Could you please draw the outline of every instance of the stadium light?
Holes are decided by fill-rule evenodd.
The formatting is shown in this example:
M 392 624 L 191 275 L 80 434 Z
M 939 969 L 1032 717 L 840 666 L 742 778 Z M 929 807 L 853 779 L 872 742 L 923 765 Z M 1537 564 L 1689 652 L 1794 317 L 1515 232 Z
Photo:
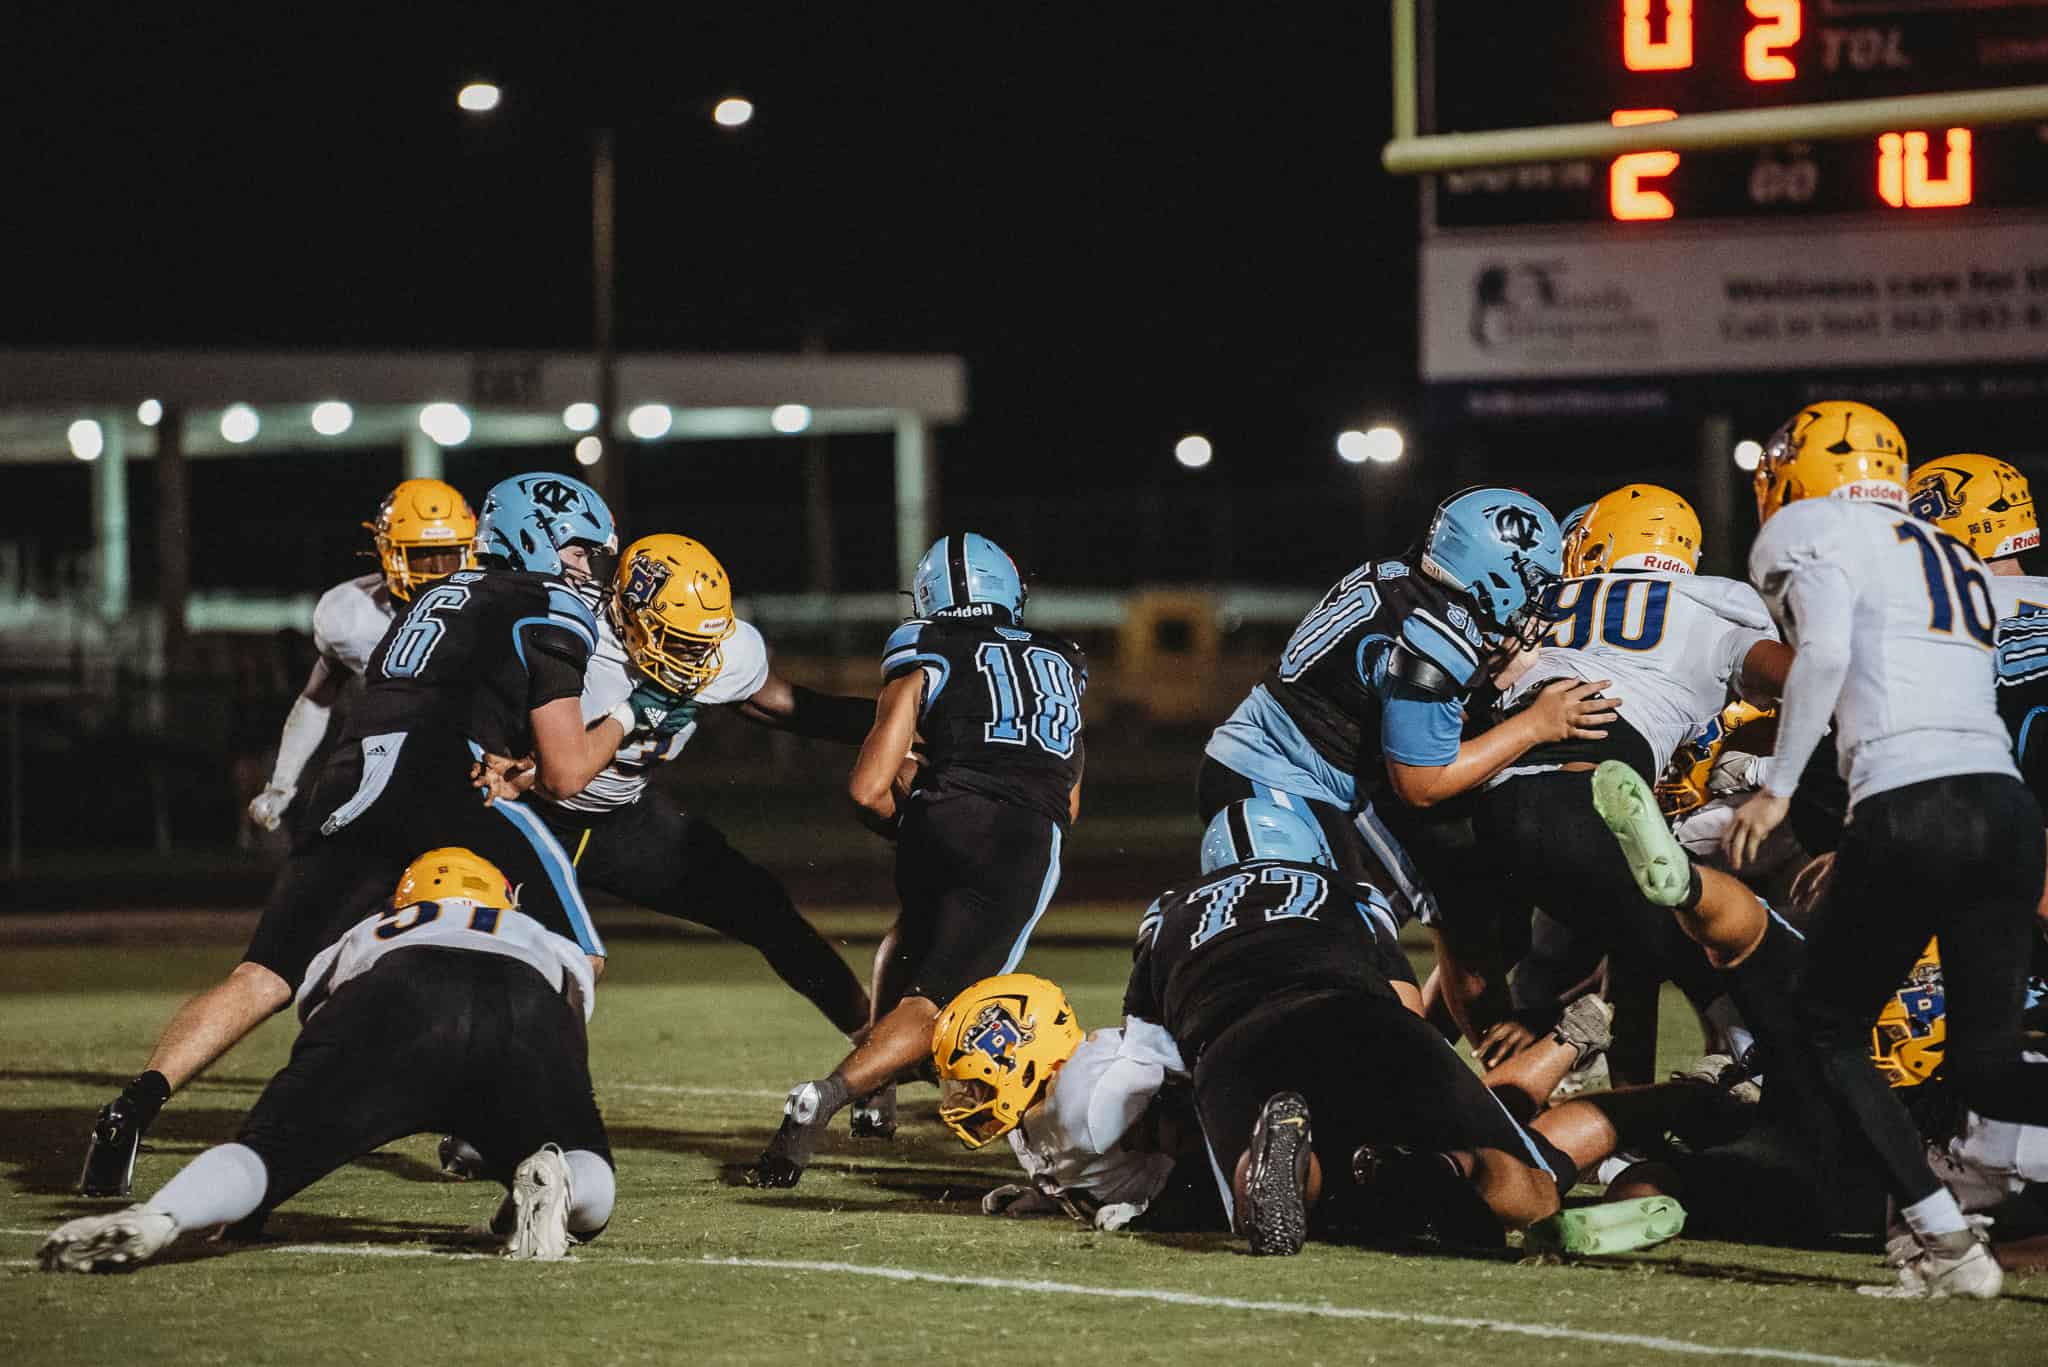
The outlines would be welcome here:
M 245 403 L 236 403 L 225 409 L 220 417 L 219 428 L 222 438 L 233 445 L 245 444 L 255 438 L 260 430 L 260 420 L 256 411 Z
M 1213 447 L 1209 439 L 1198 434 L 1191 434 L 1180 439 L 1175 445 L 1174 456 L 1178 463 L 1187 469 L 1200 469 L 1210 464 L 1213 458 Z
M 496 109 L 501 101 L 502 93 L 499 87 L 489 82 L 473 82 L 463 86 L 459 91 L 457 97 L 458 106 L 465 111 L 473 113 L 487 113 Z
M 770 423 L 775 431 L 786 434 L 803 433 L 810 425 L 813 417 L 811 408 L 801 404 L 790 403 L 776 406 L 771 412 Z
M 578 402 L 568 405 L 562 412 L 561 419 L 565 427 L 571 431 L 581 433 L 590 431 L 595 428 L 599 416 L 596 404 L 588 402 Z
M 713 110 L 713 120 L 724 128 L 740 128 L 750 122 L 755 112 L 752 102 L 742 97 L 733 96 L 719 100 Z
M 1762 447 L 1758 442 L 1748 439 L 1737 442 L 1733 450 L 1733 459 L 1736 466 L 1744 472 L 1753 472 L 1759 467 L 1762 455 Z
M 574 448 L 574 456 L 577 462 L 585 467 L 596 465 L 603 455 L 603 444 L 601 439 L 594 435 L 587 435 L 577 441 Z
M 459 405 L 448 402 L 435 402 L 423 407 L 418 417 L 419 429 L 440 446 L 449 447 L 459 445 L 468 439 L 473 429 L 470 417 Z
M 1354 465 L 1363 463 L 1369 459 L 1370 451 L 1365 432 L 1354 429 L 1348 429 L 1339 433 L 1336 442 L 1336 448 L 1340 459 Z
M 1405 441 L 1398 429 L 1385 425 L 1378 425 L 1364 432 L 1362 444 L 1367 459 L 1374 463 L 1389 464 L 1399 462 L 1405 450 Z
M 138 421 L 145 427 L 154 428 L 160 423 L 163 415 L 163 405 L 158 399 L 150 398 L 142 401 L 138 406 L 136 412 Z
M 71 423 L 67 430 L 67 440 L 71 454 L 81 461 L 90 462 L 97 460 L 104 450 L 104 434 L 99 423 L 91 419 L 80 419 Z
M 326 401 L 316 405 L 311 412 L 311 425 L 318 434 L 331 437 L 340 435 L 349 430 L 353 422 L 353 410 L 349 404 L 339 401 Z
M 673 425 L 673 411 L 665 404 L 644 404 L 634 408 L 627 414 L 627 426 L 632 435 L 642 440 L 656 440 L 668 435 Z

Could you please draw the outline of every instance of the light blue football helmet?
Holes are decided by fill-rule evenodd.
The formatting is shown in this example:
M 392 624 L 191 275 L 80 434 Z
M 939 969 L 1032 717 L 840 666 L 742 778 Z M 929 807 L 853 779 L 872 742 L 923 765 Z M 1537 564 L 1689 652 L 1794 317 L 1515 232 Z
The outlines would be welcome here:
M 915 617 L 992 616 L 997 609 L 1012 623 L 1021 621 L 1028 593 L 1012 558 L 999 546 L 980 534 L 968 532 L 940 537 L 917 563 L 911 592 Z
M 1318 824 L 1306 811 L 1282 805 L 1274 799 L 1255 797 L 1230 803 L 1211 818 L 1200 845 L 1200 864 L 1203 874 L 1253 859 L 1280 859 L 1335 867 L 1334 858 Z
M 1499 632 L 1519 630 L 1519 617 L 1536 615 L 1548 590 L 1562 575 L 1562 536 L 1556 519 L 1542 504 L 1522 491 L 1499 487 L 1476 487 L 1456 493 L 1439 505 L 1424 540 L 1419 563 L 1427 575 L 1472 597 L 1482 616 Z
M 1561 539 L 1568 539 L 1572 531 L 1583 521 L 1594 505 L 1588 503 L 1579 506 L 1571 511 L 1560 523 L 1560 533 Z
M 604 500 L 588 485 L 572 477 L 551 472 L 531 472 L 502 480 L 488 491 L 479 516 L 475 544 L 478 557 L 498 557 L 515 570 L 558 575 L 563 569 L 559 551 L 579 542 L 614 558 L 619 548 L 614 520 Z M 608 578 L 609 566 L 594 566 L 596 578 Z

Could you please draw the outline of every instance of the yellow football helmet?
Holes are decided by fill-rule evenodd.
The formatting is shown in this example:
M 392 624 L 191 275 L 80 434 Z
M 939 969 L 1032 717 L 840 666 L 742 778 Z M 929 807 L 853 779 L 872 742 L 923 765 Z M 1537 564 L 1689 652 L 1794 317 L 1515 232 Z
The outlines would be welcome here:
M 2008 557 L 2041 545 L 2041 533 L 2028 481 L 2016 467 L 2005 461 L 1984 454 L 1962 453 L 1937 459 L 1912 470 L 1909 482 L 1910 511 L 1968 544 L 1984 560 Z
M 400 909 L 425 901 L 459 899 L 499 910 L 516 910 L 516 895 L 503 873 L 489 861 L 462 847 L 445 847 L 429 851 L 415 859 L 403 873 L 393 894 L 392 907 Z
M 1942 1063 L 1945 1047 L 1945 992 L 1936 940 L 1930 940 L 1906 981 L 1879 1013 L 1872 1033 L 1872 1062 L 1894 1088 L 1917 1086 L 1932 1076 Z
M 1674 491 L 1653 484 L 1633 483 L 1612 491 L 1590 505 L 1564 543 L 1564 573 L 1570 577 L 1627 569 L 1690 573 L 1697 570 L 1702 534 L 1699 518 L 1689 503 Z
M 979 1148 L 1013 1130 L 1085 1037 L 1071 1006 L 1058 986 L 1033 974 L 1011 973 L 984 979 L 963 990 L 940 1014 L 934 1026 L 933 1056 L 941 1087 L 940 1118 L 968 1148 Z
M 389 592 L 396 598 L 409 601 L 414 590 L 456 571 L 475 567 L 473 547 L 477 519 L 459 491 L 437 479 L 407 479 L 396 486 L 384 499 L 374 522 L 362 524 L 374 533 L 376 550 Z
M 1772 711 L 1738 699 L 1728 703 L 1716 719 L 1696 737 L 1680 746 L 1654 788 L 1660 808 L 1667 817 L 1677 817 L 1697 809 L 1707 801 L 1709 780 L 1714 765 L 1722 753 L 1730 736 L 1741 727 L 1774 715 Z
M 1822 401 L 1805 406 L 1770 437 L 1753 478 L 1760 519 L 1767 521 L 1776 510 L 1798 499 L 1835 497 L 1884 503 L 1904 509 L 1906 505 L 1907 448 L 1903 436 L 1892 420 L 1871 406 L 1853 401 Z
M 657 534 L 634 541 L 623 553 L 607 608 L 632 665 L 664 688 L 688 698 L 711 681 L 722 666 L 721 646 L 737 629 L 729 578 L 719 560 L 699 542 L 678 534 Z

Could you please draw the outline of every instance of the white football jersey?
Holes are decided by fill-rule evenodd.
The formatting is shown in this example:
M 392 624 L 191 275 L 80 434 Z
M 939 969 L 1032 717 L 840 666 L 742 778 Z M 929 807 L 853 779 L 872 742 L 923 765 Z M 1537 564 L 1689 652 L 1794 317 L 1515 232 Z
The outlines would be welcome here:
M 1126 1146 L 1124 1138 L 1150 1106 L 1169 1075 L 1184 1076 L 1187 1071 L 1172 1036 L 1158 1025 L 1133 1017 L 1122 1027 L 1092 1031 L 1056 1074 L 1045 1098 L 1027 1111 L 1008 1139 L 1032 1185 L 1049 1196 L 1082 1195 L 1100 1205 L 1129 1204 L 1142 1208 L 1164 1189 L 1174 1164 L 1173 1155 Z
M 1847 670 L 1838 698 L 1800 697 L 1790 688 L 1780 707 L 1778 754 L 1767 788 L 1787 796 L 1823 732 L 1831 705 L 1842 771 L 1852 802 L 1906 785 L 1957 774 L 1994 773 L 2016 776 L 2009 735 L 1995 708 L 1992 636 L 1996 613 L 1982 562 L 1961 542 L 1899 509 L 1871 502 L 1816 497 L 1793 503 L 1772 515 L 1751 549 L 1750 576 L 1795 649 L 1820 641 L 1846 652 Z
M 1750 648 L 1777 635 L 1762 599 L 1746 584 L 1724 578 L 1660 572 L 1617 572 L 1572 579 L 1561 586 L 1555 607 L 1564 615 L 1547 637 L 1536 659 L 1502 699 L 1509 707 L 1545 684 L 1560 678 L 1613 681 L 1606 694 L 1622 701 L 1621 715 L 1650 745 L 1653 763 L 1661 768 L 1685 741 L 1722 712 Z
M 579 794 L 557 805 L 569 810 L 596 814 L 625 807 L 640 799 L 657 765 L 677 758 L 693 736 L 698 724 L 694 717 L 679 730 L 666 738 L 638 728 L 626 737 L 612 761 Z M 743 702 L 759 691 L 770 674 L 765 640 L 753 625 L 740 620 L 721 648 L 721 666 L 713 678 L 688 701 L 690 709 Z M 581 705 L 586 726 L 595 723 L 628 698 L 640 682 L 628 663 L 626 653 L 605 615 L 599 614 L 599 643 L 587 666 Z
M 2010 617 L 2048 612 L 2048 577 L 2036 576 L 2011 576 L 1989 575 L 1987 579 L 1998 620 L 2002 621 Z
M 428 947 L 486 953 L 514 959 L 529 965 L 589 1018 L 594 1008 L 594 978 L 587 954 L 575 943 L 544 928 L 539 922 L 519 912 L 482 907 L 464 898 L 419 903 L 398 911 L 373 913 L 352 927 L 311 962 L 297 993 L 297 1005 L 302 1021 L 310 1017 L 343 984 L 370 971 L 385 956 L 401 948 Z
M 320 655 L 341 665 L 353 675 L 361 676 L 396 614 L 381 571 L 346 580 L 325 592 L 317 602 L 313 614 L 314 643 Z

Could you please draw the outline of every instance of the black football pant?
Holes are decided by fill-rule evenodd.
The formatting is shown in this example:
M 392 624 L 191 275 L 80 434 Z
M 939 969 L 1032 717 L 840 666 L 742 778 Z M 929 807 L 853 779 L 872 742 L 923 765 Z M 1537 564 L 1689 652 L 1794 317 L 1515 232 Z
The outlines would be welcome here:
M 981 979 L 1015 970 L 1060 881 L 1063 831 L 1059 824 L 1032 809 L 967 792 L 934 798 L 915 794 L 904 811 L 897 840 L 896 881 L 901 905 L 896 948 L 883 971 L 884 982 L 894 986 L 882 1009 L 905 997 L 923 997 L 942 1009 L 961 991 Z
M 306 816 L 272 890 L 244 959 L 270 969 L 296 989 L 312 957 L 391 895 L 407 864 L 431 848 L 463 847 L 493 863 L 519 891 L 521 911 L 600 957 L 606 951 L 579 893 L 571 858 L 532 809 L 522 802 L 499 802 L 487 807 L 468 777 L 475 754 L 466 739 L 450 733 L 414 732 L 345 742 L 331 754 L 317 781 Z
M 581 883 L 671 917 L 695 922 L 758 950 L 781 979 L 803 995 L 844 1033 L 854 1033 L 868 1024 L 868 999 L 864 987 L 830 943 L 803 918 L 779 880 L 731 846 L 716 826 L 683 810 L 672 797 L 650 788 L 632 805 L 606 814 L 583 814 L 536 804 L 563 846 L 570 851 Z
M 1938 937 L 1945 995 L 1946 1047 L 1941 1074 L 1966 1106 L 1990 1118 L 2048 1126 L 2048 1065 L 2023 1062 L 2020 1023 L 2045 863 L 2042 810 L 2018 779 L 1976 773 L 1925 781 L 1867 797 L 1856 805 L 1840 840 L 1832 875 L 1808 936 L 1806 977 L 1798 1014 L 1827 1090 L 1840 1115 L 1848 1145 L 1866 1144 L 1874 1151 L 1895 1200 L 1904 1206 L 1933 1195 L 1939 1186 L 1924 1157 L 1923 1141 L 1907 1110 L 1869 1060 L 1873 1021 L 1904 981 L 1930 937 Z
M 309 1018 L 285 1067 L 266 1086 L 235 1138 L 263 1158 L 270 1182 L 255 1221 L 309 1185 L 362 1155 L 414 1133 L 461 1134 L 482 1156 L 486 1175 L 509 1186 L 518 1163 L 548 1142 L 612 1159 L 589 1075 L 584 1017 L 532 967 L 508 956 L 436 947 L 393 950 L 361 977 L 346 982 Z

